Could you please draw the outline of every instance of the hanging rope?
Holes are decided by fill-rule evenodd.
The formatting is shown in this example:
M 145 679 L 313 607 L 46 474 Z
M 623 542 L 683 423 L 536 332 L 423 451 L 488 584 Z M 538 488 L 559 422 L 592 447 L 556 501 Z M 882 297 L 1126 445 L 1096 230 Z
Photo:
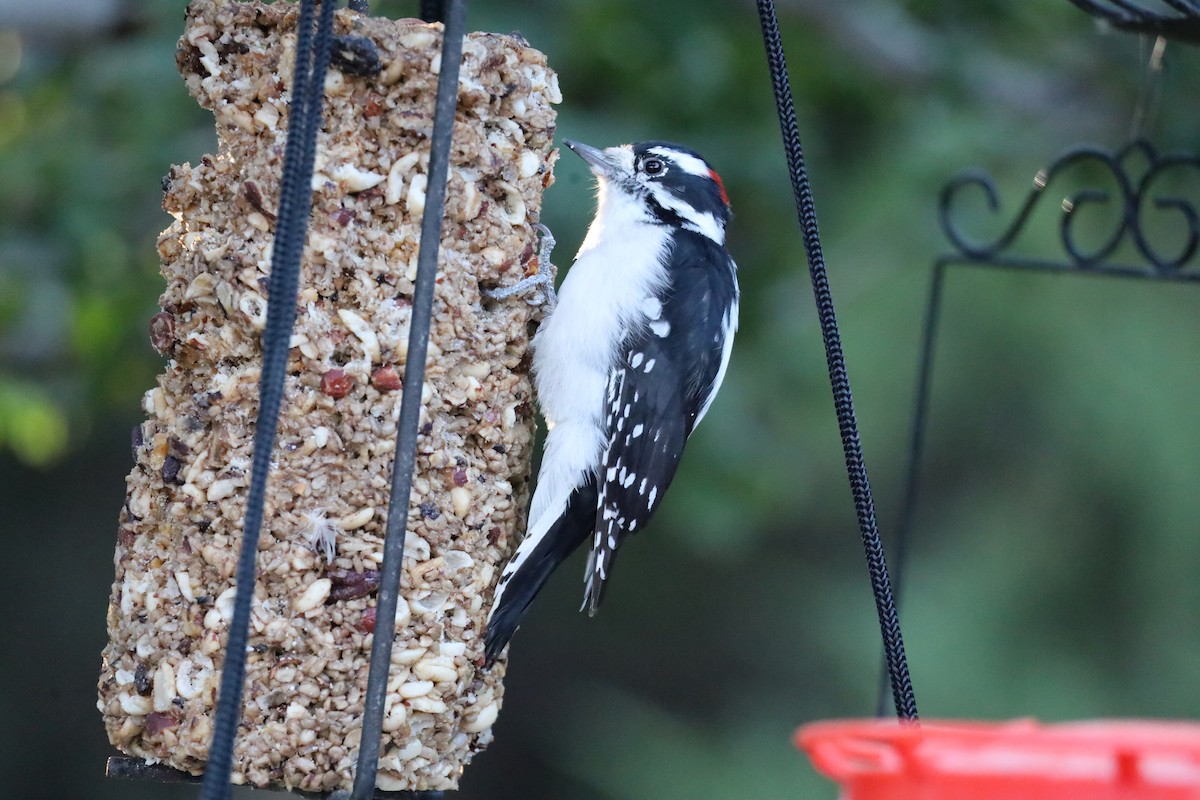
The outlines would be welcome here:
M 756 0 L 778 114 L 824 342 L 839 429 L 842 440 L 849 480 L 859 523 L 880 625 L 896 713 L 900 719 L 916 721 L 918 716 L 899 623 L 882 545 L 879 535 L 867 472 L 860 443 L 850 385 L 821 247 L 814 202 L 804 163 L 793 99 L 773 0 Z
M 380 582 L 359 751 L 352 796 L 353 800 L 367 800 L 374 795 L 399 590 L 420 416 L 422 394 L 444 208 L 466 14 L 466 0 L 447 0 L 441 63 L 433 120 L 426 205 L 423 214 L 413 305 L 399 419 Z
M 242 700 L 250 611 L 255 589 L 257 552 L 263 517 L 265 494 L 279 415 L 283 399 L 290 337 L 294 323 L 301 262 L 311 205 L 311 185 L 317 130 L 321 122 L 324 80 L 329 61 L 332 34 L 333 0 L 322 2 L 314 38 L 313 23 L 315 0 L 301 0 L 295 52 L 296 56 L 285 155 L 269 281 L 267 318 L 262 338 L 263 362 L 259 385 L 260 408 L 255 427 L 254 450 L 241 549 L 235 579 L 236 597 L 227 639 L 212 741 L 203 783 L 202 800 L 225 800 L 229 799 L 233 749 L 242 712 Z

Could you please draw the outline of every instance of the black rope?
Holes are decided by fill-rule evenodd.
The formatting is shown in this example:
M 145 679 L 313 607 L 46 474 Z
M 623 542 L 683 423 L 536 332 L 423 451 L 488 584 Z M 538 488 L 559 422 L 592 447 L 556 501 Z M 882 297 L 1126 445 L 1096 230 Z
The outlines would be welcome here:
M 267 318 L 262 338 L 263 361 L 259 385 L 260 408 L 256 422 L 251 477 L 244 520 L 241 549 L 235 578 L 236 596 L 225 649 L 217 709 L 201 800 L 228 800 L 234 744 L 242 714 L 242 700 L 250 611 L 255 589 L 257 552 L 263 517 L 265 495 L 279 414 L 283 399 L 290 338 L 295 316 L 301 263 L 311 205 L 311 183 L 317 131 L 321 120 L 324 78 L 328 66 L 335 2 L 328 0 L 321 5 L 315 36 L 313 30 L 314 0 L 301 0 L 297 33 L 295 67 L 283 171 L 269 281 Z
M 444 208 L 466 14 L 466 0 L 448 0 L 441 63 L 433 121 L 426 204 L 423 215 L 407 355 L 390 494 L 381 574 L 359 751 L 352 796 L 353 800 L 367 800 L 374 795 L 391 654 L 394 639 L 396 606 L 402 577 L 403 557 L 420 416 L 422 394 Z
M 848 475 L 859 523 L 880 625 L 896 713 L 901 719 L 916 721 L 918 714 L 882 544 L 879 536 L 872 497 L 858 432 L 851 391 L 820 242 L 814 202 L 804 163 L 793 99 L 773 0 L 756 0 L 780 124 L 824 342 L 839 429 L 842 439 Z

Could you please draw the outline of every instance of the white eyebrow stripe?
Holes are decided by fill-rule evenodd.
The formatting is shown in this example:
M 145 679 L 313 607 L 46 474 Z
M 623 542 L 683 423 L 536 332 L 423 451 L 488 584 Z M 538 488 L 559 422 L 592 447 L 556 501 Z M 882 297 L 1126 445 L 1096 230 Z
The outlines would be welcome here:
M 635 157 L 631 145 L 625 144 L 607 148 L 603 151 L 606 155 L 620 166 L 624 172 L 633 173 Z
M 650 152 L 668 159 L 681 168 L 686 173 L 700 177 L 709 177 L 710 167 L 701 159 L 689 154 L 662 147 L 650 148 Z

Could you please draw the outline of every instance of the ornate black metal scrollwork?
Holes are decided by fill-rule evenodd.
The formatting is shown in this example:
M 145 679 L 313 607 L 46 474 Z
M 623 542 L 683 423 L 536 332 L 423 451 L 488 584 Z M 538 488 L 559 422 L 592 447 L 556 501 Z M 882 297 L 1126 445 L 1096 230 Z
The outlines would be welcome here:
M 1118 29 L 1155 35 L 1200 44 L 1200 0 L 1070 0 L 1073 4 L 1089 14 L 1105 21 Z M 1156 6 L 1159 10 L 1150 9 L 1146 6 Z
M 1009 251 L 1051 185 L 1067 170 L 1085 165 L 1100 169 L 1110 177 L 1115 189 L 1084 188 L 1063 199 L 1059 225 L 1061 242 L 1067 258 L 1059 267 L 1104 271 L 1135 272 L 1153 276 L 1200 281 L 1200 272 L 1192 262 L 1200 246 L 1200 209 L 1193 198 L 1156 194 L 1156 186 L 1169 173 L 1194 173 L 1200 197 L 1200 155 L 1185 153 L 1159 155 L 1149 143 L 1139 139 L 1114 152 L 1089 145 L 1067 151 L 1035 176 L 1032 190 L 1002 233 L 991 241 L 976 241 L 965 235 L 956 219 L 957 203 L 969 186 L 982 191 L 992 212 L 999 212 L 999 195 L 993 178 L 980 170 L 966 171 L 951 179 L 941 190 L 939 216 L 944 233 L 957 250 L 953 257 L 958 260 L 1015 264 L 1023 260 Z M 1116 203 L 1112 228 L 1097 247 L 1086 248 L 1079 243 L 1074 226 L 1085 207 Z M 1154 242 L 1148 227 L 1153 214 L 1166 213 L 1177 217 L 1182 240 L 1167 252 L 1164 244 Z M 1134 268 L 1113 263 L 1111 258 L 1123 242 L 1131 243 L 1145 263 Z M 1053 266 L 1052 262 L 1040 260 L 1037 265 Z

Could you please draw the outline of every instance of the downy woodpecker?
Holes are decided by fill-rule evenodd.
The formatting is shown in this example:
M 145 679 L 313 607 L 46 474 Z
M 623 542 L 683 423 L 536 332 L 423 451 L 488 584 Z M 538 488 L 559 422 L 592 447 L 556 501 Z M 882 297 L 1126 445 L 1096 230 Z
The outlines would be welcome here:
M 592 615 L 600 604 L 617 549 L 627 535 L 643 530 L 671 482 L 686 442 L 710 406 L 724 377 L 737 324 L 739 295 L 735 264 L 723 246 L 731 211 L 720 177 L 699 154 L 682 146 L 656 141 L 599 149 L 567 140 L 565 144 L 589 164 L 598 184 L 598 210 L 552 310 L 533 339 L 533 368 L 538 397 L 548 430 L 526 535 L 500 577 L 488 623 L 485 646 L 487 664 L 497 658 L 551 572 L 585 541 L 590 541 L 584 605 Z

